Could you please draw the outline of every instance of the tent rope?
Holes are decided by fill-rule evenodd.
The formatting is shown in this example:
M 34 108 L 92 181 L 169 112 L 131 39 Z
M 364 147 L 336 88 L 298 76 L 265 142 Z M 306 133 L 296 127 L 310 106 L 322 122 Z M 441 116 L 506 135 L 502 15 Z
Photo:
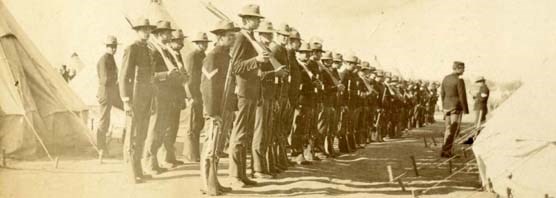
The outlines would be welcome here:
M 37 132 L 36 128 L 35 127 L 28 117 L 27 116 L 25 111 L 23 114 L 23 116 L 25 120 L 30 126 L 32 129 L 34 135 L 38 141 L 50 160 L 53 161 L 54 161 L 54 159 L 51 155 L 44 142 Z M 1 57 L 0 59 L 5 61 L 5 63 L 9 65 L 9 60 L 5 57 Z M 23 100 L 22 95 L 23 94 L 18 94 L 18 98 L 21 99 L 17 101 L 18 103 Z M 16 97 L 13 92 L 9 92 L 12 96 L 12 98 L 16 98 Z M 19 87 L 19 85 L 17 89 L 20 93 L 21 91 Z M 22 104 L 17 104 L 20 105 L 24 105 Z M 5 80 L 7 79 L 2 79 Z M 11 83 L 6 83 L 9 84 Z

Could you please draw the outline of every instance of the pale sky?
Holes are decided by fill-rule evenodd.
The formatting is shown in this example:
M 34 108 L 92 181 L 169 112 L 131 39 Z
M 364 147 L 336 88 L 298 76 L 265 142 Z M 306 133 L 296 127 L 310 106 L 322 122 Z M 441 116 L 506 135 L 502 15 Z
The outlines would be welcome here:
M 297 28 L 305 39 L 316 36 L 323 39 L 325 50 L 331 50 L 343 53 L 352 52 L 366 60 L 372 60 L 376 54 L 383 68 L 391 71 L 395 68 L 407 76 L 438 80 L 451 71 L 451 65 L 454 60 L 464 61 L 467 65 L 467 77 L 482 75 L 490 79 L 505 81 L 519 79 L 527 80 L 533 78 L 538 74 L 556 71 L 551 67 L 556 49 L 556 13 L 556 1 L 548 0 L 529 1 L 525 0 L 396 0 L 381 1 L 357 0 L 344 1 L 330 0 L 278 0 L 244 1 L 215 0 L 211 2 L 238 22 L 237 13 L 244 4 L 253 3 L 261 5 L 262 14 L 276 25 L 285 22 Z M 71 54 L 76 51 L 86 64 L 94 66 L 103 51 L 102 42 L 108 33 L 117 36 L 125 46 L 134 40 L 133 33 L 123 18 L 124 15 L 132 16 L 142 13 L 150 0 L 3 0 L 14 16 L 44 55 L 56 66 L 67 63 Z M 198 31 L 208 31 L 217 20 L 195 0 L 162 0 L 171 15 L 186 34 L 191 35 Z

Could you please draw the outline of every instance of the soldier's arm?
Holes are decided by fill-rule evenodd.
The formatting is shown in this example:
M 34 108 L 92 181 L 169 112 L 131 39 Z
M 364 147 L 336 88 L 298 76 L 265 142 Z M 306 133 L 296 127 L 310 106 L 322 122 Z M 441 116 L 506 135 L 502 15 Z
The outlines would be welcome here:
M 466 93 L 465 86 L 463 79 L 458 79 L 457 89 L 460 102 L 462 105 L 463 110 L 465 114 L 469 113 L 467 99 Z
M 163 55 L 157 52 L 155 52 L 153 56 L 154 56 L 155 63 L 154 74 L 153 78 L 155 82 L 161 82 L 169 80 L 171 78 L 170 73 L 170 71 L 167 71 L 166 67 L 166 63 L 164 62 Z
M 240 33 L 239 33 L 235 42 L 231 49 L 232 58 L 233 62 L 232 69 L 233 73 L 239 75 L 255 70 L 259 69 L 259 65 L 256 60 L 256 56 L 251 58 L 245 59 L 245 46 L 247 42 L 243 42 L 248 38 L 246 38 Z
M 124 102 L 130 101 L 131 97 L 132 97 L 133 83 L 135 75 L 136 66 L 134 54 L 131 46 L 125 50 L 124 51 L 123 57 L 122 66 L 118 80 L 120 82 L 119 86 L 121 97 Z
M 99 80 L 100 85 L 105 86 L 107 83 L 107 79 L 108 75 L 106 67 L 107 65 L 107 60 L 106 56 L 103 55 L 99 61 L 97 65 L 98 70 L 98 74 Z

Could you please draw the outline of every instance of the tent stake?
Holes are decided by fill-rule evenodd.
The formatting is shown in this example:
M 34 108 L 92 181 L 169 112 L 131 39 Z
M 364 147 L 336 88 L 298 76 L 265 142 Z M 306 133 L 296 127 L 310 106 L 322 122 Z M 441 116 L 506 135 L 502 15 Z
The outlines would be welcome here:
M 405 187 L 401 178 L 397 178 L 399 179 L 397 180 L 399 185 L 400 185 L 402 191 L 405 192 L 406 191 Z
M 2 149 L 2 165 L 3 167 L 7 167 L 6 158 L 6 150 L 4 149 Z
M 450 160 L 452 159 L 448 160 L 448 164 L 449 172 L 451 175 L 453 167 L 452 160 Z
M 416 178 L 417 177 L 419 177 L 419 174 L 415 158 L 414 156 L 410 156 L 412 163 Z
M 55 159 L 55 167 L 57 170 L 59 162 L 59 158 L 57 156 Z
M 431 136 L 432 141 L 434 146 L 437 146 L 437 143 L 434 137 Z
M 388 173 L 389 177 L 389 181 L 392 182 L 394 182 L 393 174 L 391 165 L 388 165 L 387 168 Z
M 418 191 L 413 189 L 412 191 L 411 189 L 412 195 L 413 198 L 418 198 L 419 196 L 419 192 Z

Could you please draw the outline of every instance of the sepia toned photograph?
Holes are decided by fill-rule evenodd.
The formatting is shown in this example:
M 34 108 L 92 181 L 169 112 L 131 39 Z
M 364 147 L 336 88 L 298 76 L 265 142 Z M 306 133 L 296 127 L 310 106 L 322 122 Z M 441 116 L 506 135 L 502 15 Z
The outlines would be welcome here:
M 552 73 L 556 64 L 556 1 L 544 0 L 250 0 L 0 0 L 0 198 L 105 198 L 290 197 L 311 198 L 324 197 L 403 198 L 556 198 L 556 128 L 550 127 L 556 119 L 556 81 Z

